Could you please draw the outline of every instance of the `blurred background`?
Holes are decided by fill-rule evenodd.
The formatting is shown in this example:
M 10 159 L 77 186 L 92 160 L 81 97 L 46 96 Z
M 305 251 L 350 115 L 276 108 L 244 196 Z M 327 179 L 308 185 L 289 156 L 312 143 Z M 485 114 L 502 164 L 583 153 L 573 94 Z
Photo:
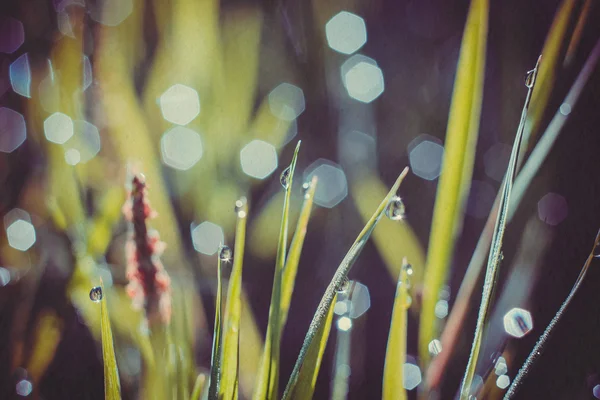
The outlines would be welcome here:
M 282 346 L 282 381 L 290 374 L 312 315 L 337 265 L 384 194 L 405 165 L 412 169 L 401 189 L 407 217 L 401 224 L 383 220 L 349 276 L 363 285 L 359 301 L 364 310 L 352 323 L 348 399 L 373 399 L 381 397 L 381 379 L 395 288 L 402 256 L 407 255 L 415 270 L 413 305 L 409 320 L 408 351 L 417 366 L 418 301 L 458 57 L 469 2 L 461 0 L 248 1 L 134 0 L 3 0 L 0 5 L 0 368 L 0 398 L 103 399 L 103 372 L 95 320 L 86 313 L 90 285 L 102 278 L 115 294 L 111 310 L 124 399 L 138 398 L 141 352 L 135 345 L 139 318 L 127 310 L 124 245 L 128 229 L 121 215 L 128 167 L 146 174 L 152 206 L 160 215 L 150 223 L 168 245 L 162 260 L 174 282 L 174 310 L 189 310 L 183 325 L 200 371 L 209 368 L 214 303 L 216 252 L 220 242 L 233 245 L 235 224 L 234 201 L 245 194 L 250 206 L 244 276 L 242 396 L 251 394 L 267 320 L 283 195 L 278 175 L 288 164 L 297 141 L 302 139 L 291 216 L 297 218 L 302 197 L 301 183 L 317 174 L 319 182 Z M 562 65 L 540 125 L 545 126 L 557 110 L 569 117 L 557 142 L 534 179 L 506 233 L 499 297 L 508 296 L 507 307 L 519 306 L 531 312 L 534 327 L 524 338 L 508 343 L 508 374 L 512 378 L 574 283 L 600 225 L 598 162 L 600 114 L 600 71 L 596 68 L 573 109 L 560 106 L 600 34 L 600 7 L 592 0 L 578 44 Z M 524 74 L 534 66 L 561 1 L 509 0 L 491 3 L 482 115 L 473 178 L 445 296 L 436 312 L 442 327 L 501 183 L 526 94 Z M 600 316 L 598 260 L 517 398 L 586 399 L 600 396 Z M 473 306 L 446 372 L 440 398 L 453 398 L 462 377 L 477 315 Z M 333 328 L 314 398 L 330 398 L 336 341 Z M 416 368 L 411 389 L 418 387 L 422 373 Z

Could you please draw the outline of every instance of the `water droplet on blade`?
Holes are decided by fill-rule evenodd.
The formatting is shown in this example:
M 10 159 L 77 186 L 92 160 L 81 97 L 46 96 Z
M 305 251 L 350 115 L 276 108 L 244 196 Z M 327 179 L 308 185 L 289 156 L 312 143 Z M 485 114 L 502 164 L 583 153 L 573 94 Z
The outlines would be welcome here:
M 103 297 L 103 291 L 101 287 L 99 286 L 92 288 L 89 293 L 90 300 L 97 302 L 101 301 Z
M 405 206 L 402 200 L 399 196 L 394 196 L 390 201 L 385 211 L 386 216 L 390 219 L 396 221 L 401 220 L 405 218 Z
M 302 188 L 304 197 L 307 198 L 308 196 L 309 191 L 311 187 L 311 182 L 308 181 L 303 183 Z
M 224 262 L 228 262 L 231 261 L 232 257 L 232 251 L 229 246 L 223 245 L 219 248 L 219 256 L 220 260 Z
M 535 69 L 528 71 L 526 75 L 525 82 L 526 87 L 531 88 L 532 88 L 534 82 L 535 70 Z
M 246 197 L 243 196 L 235 202 L 235 210 L 234 208 L 236 215 L 240 218 L 245 218 L 247 215 L 247 201 Z
M 288 166 L 288 167 L 283 170 L 280 176 L 280 182 L 283 187 L 283 188 L 287 190 L 289 188 L 289 184 L 291 172 L 291 167 Z
M 348 278 L 346 277 L 344 277 L 343 281 L 336 287 L 336 291 L 339 293 L 345 293 L 349 290 L 350 286 L 350 282 Z

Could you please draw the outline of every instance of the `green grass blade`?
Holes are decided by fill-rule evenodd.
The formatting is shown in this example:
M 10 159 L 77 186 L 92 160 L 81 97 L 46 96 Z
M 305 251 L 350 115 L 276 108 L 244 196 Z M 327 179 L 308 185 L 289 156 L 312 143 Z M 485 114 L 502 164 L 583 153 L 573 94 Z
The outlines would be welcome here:
M 281 307 L 283 270 L 285 265 L 291 191 L 293 183 L 293 178 L 299 150 L 301 142 L 299 141 L 297 145 L 291 162 L 288 170 L 284 170 L 284 174 L 287 174 L 285 189 L 285 195 L 277 253 L 275 269 L 266 338 L 257 379 L 257 386 L 253 397 L 255 400 L 274 399 L 278 396 L 279 362 L 280 354 L 281 326 Z
M 391 199 L 396 193 L 400 185 L 408 172 L 408 168 L 405 168 L 363 229 L 338 267 L 323 296 L 311 322 L 299 355 L 285 390 L 283 398 L 288 400 L 294 391 L 299 378 L 302 367 L 307 357 L 308 352 L 321 327 L 325 322 L 336 294 L 336 289 L 342 286 L 349 272 L 368 239 L 387 208 Z
M 281 329 L 283 329 L 286 323 L 295 281 L 303 245 L 307 230 L 307 227 L 311 214 L 314 197 L 317 185 L 317 177 L 314 175 L 305 194 L 303 204 L 291 244 L 290 246 L 283 273 L 282 284 L 281 311 Z
M 539 60 L 531 74 L 531 81 L 525 103 L 523 109 L 521 119 L 514 142 L 502 190 L 502 194 L 500 198 L 499 209 L 495 225 L 484 283 L 482 298 L 471 351 L 461 390 L 461 399 L 468 400 L 471 394 L 471 387 L 483 338 L 484 326 L 487 321 L 491 302 L 499 268 L 499 264 L 501 259 L 502 243 L 506 225 L 513 181 L 516 173 L 517 163 L 517 157 L 519 153 L 529 104 L 535 83 L 540 61 Z
M 454 245 L 462 224 L 465 203 L 470 185 L 474 161 L 481 109 L 487 36 L 488 10 L 488 0 L 472 0 L 467 19 L 461 46 L 447 130 L 443 166 L 438 186 L 429 244 L 429 248 L 424 275 L 424 288 L 419 337 L 419 354 L 422 361 L 426 363 L 429 359 L 428 344 L 436 335 L 435 305 L 438 299 L 438 295 L 446 280 L 453 253 Z
M 104 382 L 105 400 L 121 400 L 120 389 L 120 383 L 114 348 L 112 331 L 106 301 L 107 301 L 105 296 L 100 300 L 101 308 L 101 331 L 102 349 L 104 369 Z M 104 288 L 101 284 L 101 291 L 104 292 Z
M 402 267 L 399 275 L 390 328 L 386 352 L 383 381 L 383 400 L 407 400 L 407 393 L 403 386 L 404 380 L 404 365 L 406 361 L 407 347 L 407 311 L 410 306 L 409 283 L 412 270 L 404 257 Z
M 330 306 L 323 323 L 319 328 L 310 346 L 307 351 L 305 361 L 300 370 L 296 384 L 291 393 L 286 397 L 296 400 L 308 400 L 312 399 L 322 359 L 328 340 L 334 314 L 334 310 L 335 296 L 333 302 Z
M 237 399 L 236 390 L 239 377 L 239 343 L 241 312 L 241 301 L 242 279 L 243 259 L 245 246 L 246 228 L 248 209 L 246 199 L 242 198 L 236 203 L 237 217 L 237 221 L 235 238 L 234 257 L 232 271 L 230 276 L 224 323 L 223 353 L 222 362 L 222 377 L 220 391 L 220 399 Z
M 199 374 L 196 379 L 194 385 L 193 390 L 190 396 L 190 400 L 200 400 L 201 398 L 202 393 L 206 383 L 206 375 L 202 374 Z
M 208 400 L 217 400 L 218 398 L 221 374 L 222 333 L 222 263 L 223 261 L 220 255 L 221 251 L 221 247 L 220 246 L 217 256 L 217 288 L 215 312 L 215 318 L 213 336 L 213 342 L 211 360 L 211 369 L 208 393 Z

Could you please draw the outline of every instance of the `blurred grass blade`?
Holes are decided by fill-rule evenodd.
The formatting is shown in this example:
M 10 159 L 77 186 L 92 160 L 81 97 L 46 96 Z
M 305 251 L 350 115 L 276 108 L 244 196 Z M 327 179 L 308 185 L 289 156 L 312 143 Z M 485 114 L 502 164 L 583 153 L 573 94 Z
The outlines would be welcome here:
M 285 264 L 289 217 L 290 200 L 294 173 L 301 141 L 298 141 L 292 160 L 289 167 L 283 171 L 281 179 L 285 190 L 285 195 L 277 253 L 275 269 L 266 338 L 257 379 L 257 386 L 253 398 L 257 400 L 267 399 L 271 400 L 277 398 L 278 394 L 279 364 L 280 355 L 281 323 L 282 276 Z
M 236 204 L 237 223 L 235 237 L 234 258 L 232 270 L 229 281 L 229 284 L 224 322 L 223 352 L 222 363 L 222 377 L 219 397 L 222 399 L 236 399 L 235 393 L 239 377 L 239 343 L 241 312 L 242 307 L 241 302 L 242 278 L 243 260 L 244 255 L 248 209 L 246 198 L 241 198 Z
M 469 11 L 462 41 L 447 129 L 443 165 L 438 186 L 429 242 L 429 247 L 424 275 L 424 288 L 419 337 L 419 354 L 423 363 L 429 361 L 428 343 L 436 336 L 435 327 L 436 318 L 434 312 L 439 293 L 447 277 L 452 258 L 453 249 L 463 221 L 464 206 L 468 193 L 472 175 L 482 102 L 488 19 L 488 0 L 472 0 Z
M 479 278 L 492 237 L 494 219 L 497 214 L 498 206 L 498 201 L 496 201 L 489 216 L 472 257 L 461 285 L 441 338 L 442 348 L 447 349 L 434 360 L 428 373 L 427 384 L 428 388 L 435 388 L 439 386 L 447 363 L 460 335 L 462 325 L 469 309 L 476 284 Z M 516 179 L 514 185 L 507 217 L 510 222 L 531 182 L 536 175 L 560 134 L 569 116 L 557 110 L 546 130 L 536 145 Z M 577 102 L 600 58 L 600 40 L 599 40 L 563 102 L 573 108 Z
M 334 365 L 333 380 L 331 392 L 331 400 L 344 400 L 348 398 L 349 384 L 349 380 L 351 373 L 350 367 L 351 363 L 350 351 L 351 347 L 351 338 L 352 326 L 340 328 L 339 322 L 342 317 L 348 318 L 348 312 L 347 312 L 337 318 L 336 329 L 336 346 L 334 360 Z M 339 296 L 334 303 L 334 308 L 337 303 L 341 301 L 347 302 L 349 299 Z
M 533 364 L 543 351 L 548 339 L 581 285 L 585 277 L 593 259 L 599 254 L 600 246 L 600 229 L 596 237 L 591 251 L 576 281 L 569 294 L 543 333 L 517 374 L 511 385 L 505 395 L 504 399 L 507 400 L 513 398 L 517 391 L 521 382 L 530 370 Z
M 196 379 L 194 385 L 193 390 L 190 396 L 190 400 L 200 400 L 204 387 L 205 389 L 206 380 L 206 376 L 203 374 L 199 374 Z
M 220 255 L 222 247 L 220 245 L 217 255 L 217 290 L 215 304 L 215 318 L 213 334 L 213 342 L 211 360 L 211 370 L 208 393 L 208 400 L 218 400 L 221 372 L 222 335 L 222 265 L 223 261 Z
M 396 195 L 399 187 L 408 172 L 408 168 L 405 168 L 363 229 L 338 267 L 323 296 L 313 317 L 297 360 L 285 390 L 283 398 L 288 399 L 294 393 L 300 374 L 302 368 L 313 342 L 326 320 L 332 304 L 336 295 L 337 288 L 342 287 L 347 275 L 363 248 L 368 239 L 387 208 L 392 197 Z
M 302 366 L 295 386 L 286 398 L 297 400 L 308 400 L 312 399 L 322 359 L 327 343 L 334 315 L 334 311 L 335 297 L 329 308 L 324 321 L 319 328 L 310 346 L 307 351 L 305 361 Z
M 570 65 L 574 57 L 582 37 L 583 31 L 588 19 L 592 6 L 592 0 L 585 0 L 585 2 L 581 9 L 580 13 L 568 46 L 566 52 L 563 67 Z
M 383 380 L 383 400 L 407 400 L 407 395 L 404 385 L 404 365 L 406 361 L 407 347 L 407 310 L 410 306 L 409 283 L 412 270 L 405 257 L 399 275 L 394 303 L 391 323 L 386 352 Z
M 471 394 L 471 387 L 483 339 L 483 331 L 488 319 L 489 311 L 499 269 L 501 258 L 502 244 L 507 221 L 507 217 L 513 181 L 516 174 L 517 161 L 529 106 L 534 88 L 540 62 L 541 55 L 534 69 L 528 73 L 526 84 L 529 89 L 522 112 L 521 119 L 513 145 L 499 203 L 498 212 L 494 230 L 485 278 L 482 297 L 471 351 L 461 389 L 461 399 L 468 400 Z
M 115 356 L 112 332 L 106 301 L 106 295 L 100 300 L 101 308 L 101 332 L 104 372 L 104 382 L 105 400 L 121 400 L 120 389 L 120 384 L 117 365 Z M 101 285 L 102 294 L 105 288 Z
M 283 329 L 286 323 L 295 281 L 303 245 L 307 230 L 307 226 L 310 218 L 317 184 L 317 176 L 315 175 L 310 182 L 307 190 L 304 196 L 303 204 L 291 244 L 289 250 L 283 272 L 282 284 L 281 307 L 281 329 Z
M 416 235 L 407 221 L 400 222 L 383 219 L 379 224 L 372 237 L 378 251 L 385 263 L 389 273 L 396 280 L 401 271 L 403 255 L 408 258 L 413 266 L 415 271 L 412 279 L 414 287 L 422 282 L 422 274 L 425 264 L 425 258 L 424 251 Z M 385 196 L 387 189 L 378 177 L 372 173 L 361 177 L 353 182 L 351 188 L 352 197 L 362 218 L 366 222 L 371 215 L 372 209 L 376 207 L 381 198 Z

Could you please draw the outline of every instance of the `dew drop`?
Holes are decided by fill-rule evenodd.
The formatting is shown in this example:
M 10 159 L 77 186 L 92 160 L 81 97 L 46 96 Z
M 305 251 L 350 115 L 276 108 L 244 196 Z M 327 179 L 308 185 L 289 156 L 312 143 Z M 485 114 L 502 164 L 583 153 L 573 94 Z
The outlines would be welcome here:
M 405 272 L 407 276 L 411 276 L 413 273 L 413 268 L 411 264 L 404 264 L 402 267 L 403 271 Z
M 219 257 L 221 261 L 226 262 L 227 262 L 231 261 L 232 257 L 232 251 L 229 246 L 223 245 L 219 247 Z
M 336 287 L 336 291 L 339 293 L 345 293 L 349 290 L 350 286 L 350 282 L 348 278 L 349 277 L 344 277 L 343 281 Z
M 309 194 L 309 191 L 311 187 L 311 182 L 304 182 L 302 186 L 303 194 L 305 198 L 308 198 Z
M 405 303 L 403 304 L 405 308 L 409 308 L 412 304 L 412 296 L 411 296 L 407 294 Z
M 89 293 L 90 300 L 97 302 L 101 301 L 103 297 L 103 293 L 102 288 L 103 287 L 97 286 L 91 289 Z
M 394 196 L 390 201 L 385 211 L 387 217 L 392 220 L 396 221 L 401 220 L 405 218 L 405 206 L 402 200 L 399 196 Z
M 531 88 L 533 87 L 535 71 L 535 69 L 528 71 L 526 75 L 525 82 L 526 87 Z
M 288 167 L 283 170 L 280 176 L 280 182 L 283 187 L 283 188 L 287 190 L 289 188 L 289 184 L 291 175 L 291 167 L 288 166 Z
M 235 202 L 235 210 L 234 208 L 236 215 L 240 218 L 245 218 L 247 215 L 247 198 L 243 196 Z

